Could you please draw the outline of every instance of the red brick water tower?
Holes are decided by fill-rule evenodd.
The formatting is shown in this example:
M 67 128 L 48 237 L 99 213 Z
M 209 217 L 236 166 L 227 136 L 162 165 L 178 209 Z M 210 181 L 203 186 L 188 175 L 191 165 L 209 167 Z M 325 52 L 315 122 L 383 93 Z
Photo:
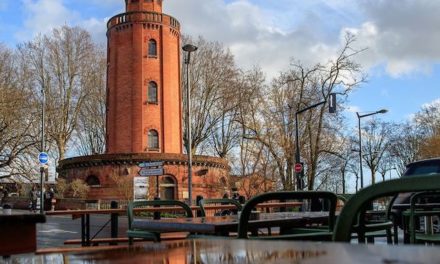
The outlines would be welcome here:
M 181 50 L 180 25 L 175 18 L 162 13 L 162 0 L 125 0 L 126 12 L 113 17 L 108 21 L 107 28 L 108 47 L 107 54 L 107 119 L 106 154 L 71 158 L 60 161 L 58 169 L 60 176 L 71 180 L 78 178 L 85 180 L 91 187 L 89 199 L 123 198 L 121 187 L 114 180 L 115 175 L 130 181 L 139 176 L 140 162 L 163 162 L 164 174 L 159 177 L 159 183 L 156 182 L 156 177 L 148 177 L 147 198 L 151 198 L 156 195 L 155 190 L 159 185 L 161 198 L 185 200 L 188 195 L 188 170 L 187 155 L 183 155 L 182 132 L 182 93 L 180 85 Z M 207 197 L 220 197 L 229 187 L 228 163 L 223 159 L 204 156 L 193 156 L 193 200 L 198 194 Z

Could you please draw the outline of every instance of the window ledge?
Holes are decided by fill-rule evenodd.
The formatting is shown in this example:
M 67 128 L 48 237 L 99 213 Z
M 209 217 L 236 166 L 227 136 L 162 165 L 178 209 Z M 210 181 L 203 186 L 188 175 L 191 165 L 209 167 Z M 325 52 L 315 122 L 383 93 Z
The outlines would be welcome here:
M 158 152 L 160 151 L 160 148 L 147 148 L 147 151 Z

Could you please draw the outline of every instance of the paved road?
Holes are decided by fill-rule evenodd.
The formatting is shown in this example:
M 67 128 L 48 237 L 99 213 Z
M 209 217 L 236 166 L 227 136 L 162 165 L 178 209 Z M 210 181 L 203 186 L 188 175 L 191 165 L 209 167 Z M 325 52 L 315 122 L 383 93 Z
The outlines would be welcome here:
M 37 227 L 37 248 L 56 247 L 65 246 L 63 241 L 70 239 L 81 239 L 81 219 L 79 218 L 73 220 L 71 216 L 46 216 L 46 223 L 38 224 Z M 90 231 L 91 239 L 102 228 L 103 228 L 96 237 L 110 237 L 110 225 L 109 221 L 110 217 L 109 215 L 90 215 Z M 124 216 L 120 216 L 119 219 L 118 237 L 124 237 L 127 229 L 127 218 Z
M 68 245 L 64 245 L 64 241 L 70 239 L 81 239 L 81 219 L 72 219 L 72 216 L 46 216 L 46 223 L 37 224 L 37 248 L 60 247 L 65 247 Z M 106 223 L 110 220 L 110 215 L 91 215 L 90 220 L 91 220 L 90 233 L 92 238 L 101 228 L 103 228 L 96 237 L 110 237 L 110 223 Z M 118 219 L 119 224 L 118 233 L 118 237 L 124 237 L 127 229 L 127 218 L 121 215 Z M 378 238 L 375 243 L 384 244 L 386 243 L 385 238 Z M 399 236 L 399 244 L 401 244 L 403 236 L 400 229 Z M 352 241 L 356 243 L 357 239 Z M 71 245 L 75 247 L 80 245 Z M 21 211 L 27 213 L 27 211 Z

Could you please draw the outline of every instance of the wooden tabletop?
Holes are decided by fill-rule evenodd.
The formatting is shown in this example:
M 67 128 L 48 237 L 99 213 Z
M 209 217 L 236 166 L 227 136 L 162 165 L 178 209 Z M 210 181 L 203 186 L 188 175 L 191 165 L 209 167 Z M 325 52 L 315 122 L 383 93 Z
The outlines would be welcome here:
M 48 211 L 44 213 L 47 215 L 74 215 L 97 214 L 110 214 L 114 213 L 121 214 L 127 214 L 127 209 L 82 209 L 78 210 L 64 210 Z M 255 206 L 258 208 L 273 208 L 288 207 L 288 208 L 301 206 L 303 202 L 272 202 L 270 203 L 262 203 Z M 143 211 L 148 212 L 162 212 L 179 211 L 183 211 L 182 207 L 161 206 L 160 207 L 135 208 L 132 210 L 139 212 Z M 208 205 L 204 207 L 207 209 L 234 209 L 237 207 L 234 205 Z M 200 210 L 200 206 L 191 206 L 192 211 Z
M 389 263 L 413 263 L 424 264 L 439 263 L 438 247 L 410 246 L 365 245 L 342 243 L 321 243 L 290 241 L 271 241 L 253 240 L 221 239 L 203 240 L 197 239 L 195 240 L 185 240 L 169 242 L 143 244 L 136 246 L 111 250 L 91 251 L 76 253 L 32 255 L 22 255 L 12 256 L 11 263 L 35 263 L 47 261 L 54 263 L 128 263 L 132 264 L 141 263 L 168 263 L 172 264 L 197 263 L 250 263 L 254 264 L 265 263 L 323 263 L 327 264 L 334 263 L 342 264 L 363 263 L 367 264 L 378 263 L 384 264 Z
M 45 216 L 41 214 L 37 214 L 27 213 L 23 214 L 23 213 L 18 214 L 18 213 L 8 215 L 6 214 L 0 214 L 0 225 L 2 225 L 14 223 L 44 223 L 46 220 Z
M 134 228 L 144 229 L 149 231 L 166 232 L 186 232 L 207 233 L 216 234 L 214 233 L 236 232 L 238 228 L 238 224 L 239 220 L 237 215 L 229 215 L 227 216 L 215 216 L 188 218 L 180 218 L 170 219 L 163 218 L 159 220 L 147 219 L 135 219 L 132 224 L 133 229 Z M 291 212 L 287 213 L 263 213 L 257 214 L 255 218 L 249 221 L 249 227 L 252 228 L 277 227 L 286 227 L 303 226 L 308 223 L 325 222 L 328 220 L 328 212 Z

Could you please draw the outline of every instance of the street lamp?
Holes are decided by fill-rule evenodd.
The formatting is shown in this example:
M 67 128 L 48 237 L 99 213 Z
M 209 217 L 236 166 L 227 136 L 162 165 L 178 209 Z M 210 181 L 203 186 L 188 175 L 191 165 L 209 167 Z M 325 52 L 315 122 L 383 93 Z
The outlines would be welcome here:
M 296 143 L 295 150 L 295 160 L 296 164 L 300 164 L 301 160 L 300 156 L 299 141 L 298 117 L 298 115 L 306 111 L 326 103 L 327 101 L 325 100 L 310 106 L 306 107 L 295 112 L 295 145 Z M 297 188 L 298 190 L 302 190 L 304 188 L 303 183 L 304 168 L 302 166 L 300 172 L 296 172 Z
M 360 170 L 361 190 L 363 187 L 363 178 L 362 159 L 362 151 L 361 132 L 361 122 L 360 124 L 361 118 L 377 114 L 383 114 L 388 112 L 388 110 L 386 109 L 381 109 L 381 110 L 365 114 L 361 115 L 357 111 L 356 113 L 358 120 L 358 126 L 359 144 L 359 164 Z
M 188 204 L 191 205 L 192 203 L 192 153 L 191 148 L 192 144 L 191 127 L 191 104 L 190 95 L 189 72 L 189 68 L 190 58 L 191 52 L 195 52 L 199 47 L 189 44 L 185 44 L 182 48 L 187 54 L 184 60 L 186 67 L 186 89 L 187 111 L 187 137 L 188 171 L 188 200 L 189 200 Z

